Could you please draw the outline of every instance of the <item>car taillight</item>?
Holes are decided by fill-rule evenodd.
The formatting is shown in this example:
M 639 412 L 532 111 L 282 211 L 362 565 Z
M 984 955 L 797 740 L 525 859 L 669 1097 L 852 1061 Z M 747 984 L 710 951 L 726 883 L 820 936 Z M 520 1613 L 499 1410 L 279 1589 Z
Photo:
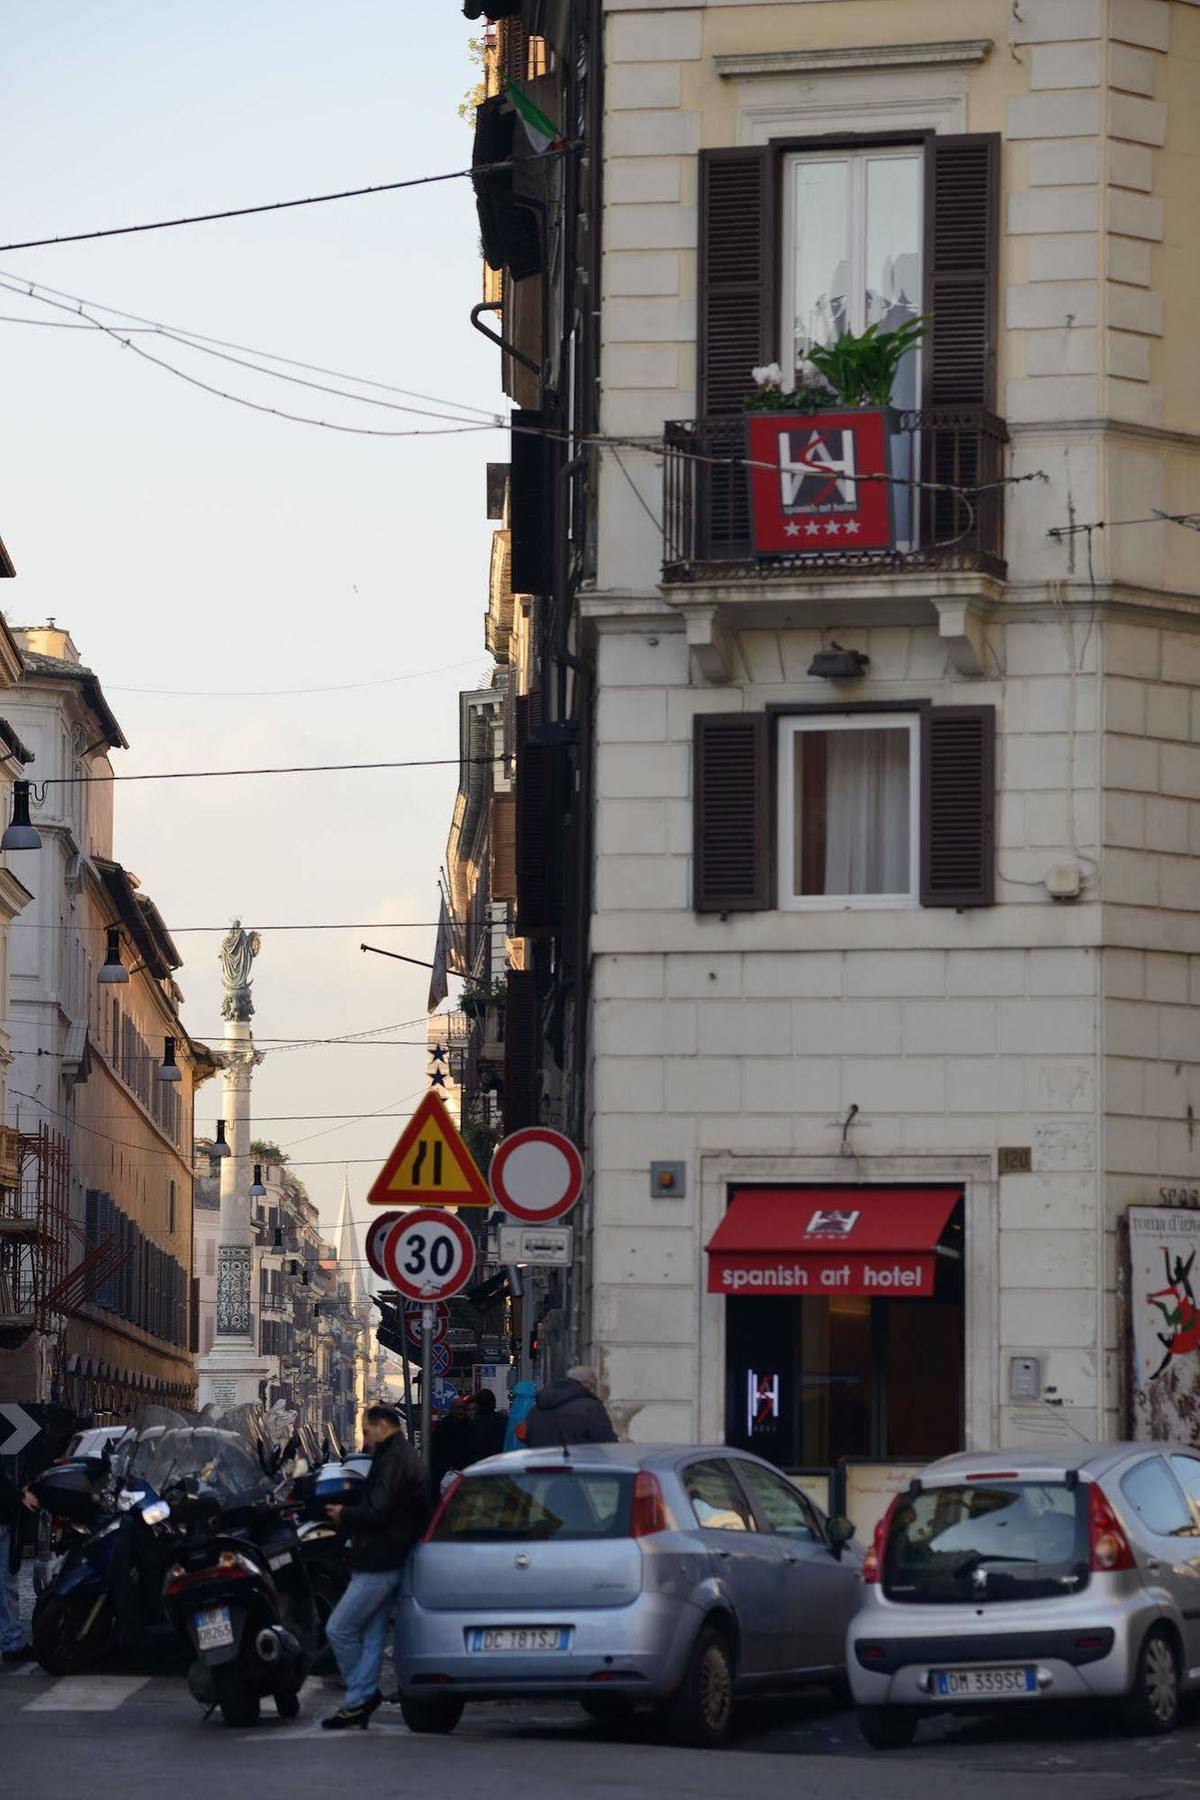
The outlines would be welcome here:
M 862 1564 L 861 1577 L 864 1583 L 875 1584 L 881 1581 L 887 1540 L 893 1517 L 901 1498 L 897 1494 L 892 1500 L 885 1514 L 877 1523 L 871 1548 L 867 1551 Z
M 636 1539 L 675 1529 L 675 1523 L 665 1500 L 659 1480 L 654 1474 L 642 1471 L 635 1476 L 631 1517 L 630 1536 Z
M 461 1485 L 464 1478 L 460 1473 L 449 1486 L 443 1492 L 421 1541 L 426 1542 L 431 1541 L 451 1499 Z
M 1113 1510 L 1098 1484 L 1092 1482 L 1088 1488 L 1089 1567 L 1094 1572 L 1112 1572 L 1134 1569 L 1136 1565 L 1131 1546 Z

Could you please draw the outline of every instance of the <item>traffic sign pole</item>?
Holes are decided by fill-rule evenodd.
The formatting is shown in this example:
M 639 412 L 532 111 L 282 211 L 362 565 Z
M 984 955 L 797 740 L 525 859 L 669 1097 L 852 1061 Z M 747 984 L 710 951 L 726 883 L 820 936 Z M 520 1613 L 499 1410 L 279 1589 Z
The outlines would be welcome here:
M 415 1419 L 412 1392 L 411 1375 L 407 1344 L 405 1344 L 402 1353 L 402 1359 L 405 1400 L 405 1410 L 408 1440 L 411 1446 L 414 1439 L 414 1431 Z
M 435 1318 L 435 1311 L 433 1305 L 423 1305 L 421 1311 L 422 1343 L 421 1442 L 421 1451 L 427 1472 L 431 1469 L 432 1405 L 432 1343 Z

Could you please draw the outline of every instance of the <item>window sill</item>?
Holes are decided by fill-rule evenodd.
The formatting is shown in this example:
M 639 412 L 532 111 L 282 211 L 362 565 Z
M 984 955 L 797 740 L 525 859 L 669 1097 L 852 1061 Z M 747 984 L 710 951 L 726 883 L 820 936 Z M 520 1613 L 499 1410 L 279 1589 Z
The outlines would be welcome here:
M 830 913 L 868 911 L 911 911 L 920 909 L 920 902 L 916 895 L 889 895 L 780 897 L 775 909 L 782 913 L 808 913 L 815 912 Z

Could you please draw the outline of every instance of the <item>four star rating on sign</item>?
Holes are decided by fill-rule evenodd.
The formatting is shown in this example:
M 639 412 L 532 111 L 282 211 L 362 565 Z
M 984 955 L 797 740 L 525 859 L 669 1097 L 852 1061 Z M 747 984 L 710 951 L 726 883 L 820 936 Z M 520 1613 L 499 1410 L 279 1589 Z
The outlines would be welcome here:
M 842 522 L 831 519 L 824 523 L 823 534 L 831 537 L 840 535 L 851 536 L 858 534 L 860 530 L 859 522 L 853 518 Z M 822 523 L 812 518 L 803 529 L 803 535 L 810 538 L 822 536 Z M 798 522 L 792 521 L 785 526 L 785 535 L 794 540 L 802 535 L 802 528 Z

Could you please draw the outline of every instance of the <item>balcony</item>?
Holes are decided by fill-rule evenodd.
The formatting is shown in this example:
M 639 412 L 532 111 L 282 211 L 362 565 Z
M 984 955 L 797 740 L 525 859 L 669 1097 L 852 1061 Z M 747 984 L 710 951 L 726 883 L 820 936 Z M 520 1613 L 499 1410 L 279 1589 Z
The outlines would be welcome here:
M 980 408 L 899 411 L 889 445 L 894 542 L 889 549 L 832 548 L 811 554 L 756 555 L 752 535 L 745 415 L 667 422 L 665 433 L 661 594 L 684 615 L 694 664 L 701 679 L 716 683 L 731 680 L 735 664 L 731 633 L 743 627 L 930 622 L 935 618 L 952 662 L 966 675 L 982 673 L 982 621 L 999 596 L 1004 578 L 1004 450 L 1009 437 L 1003 420 Z

